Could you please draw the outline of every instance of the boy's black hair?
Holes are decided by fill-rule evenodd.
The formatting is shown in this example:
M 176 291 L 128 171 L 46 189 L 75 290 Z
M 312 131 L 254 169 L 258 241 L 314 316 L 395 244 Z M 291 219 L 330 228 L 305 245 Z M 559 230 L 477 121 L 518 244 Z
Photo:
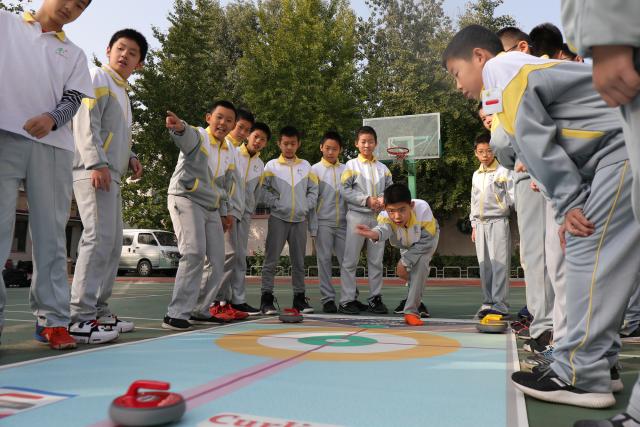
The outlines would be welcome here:
M 301 136 L 301 135 L 297 128 L 293 126 L 289 125 L 283 127 L 280 131 L 280 137 L 279 139 L 281 140 L 283 136 L 292 137 L 296 137 L 300 142 Z
M 207 113 L 212 113 L 217 107 L 221 107 L 232 110 L 237 118 L 238 113 L 236 108 L 232 102 L 225 100 L 216 100 L 210 107 L 207 111 L 209 112 Z
M 550 59 L 557 55 L 558 52 L 562 50 L 563 38 L 561 31 L 554 25 L 550 23 L 543 23 L 533 28 L 530 33 L 530 37 L 534 47 L 531 52 L 536 56 L 548 55 Z
M 373 135 L 374 139 L 377 145 L 377 134 L 373 127 L 369 126 L 362 126 L 357 130 L 356 137 L 356 141 L 359 139 L 360 135 L 367 134 Z
M 411 193 L 409 189 L 405 184 L 399 183 L 394 183 L 385 189 L 383 194 L 384 202 L 385 204 L 406 203 L 411 204 L 412 200 Z
M 567 43 L 563 43 L 562 48 L 562 52 L 568 57 L 572 60 L 574 60 L 576 59 L 578 55 L 570 49 Z
M 343 146 L 343 141 L 341 136 L 340 135 L 337 131 L 328 131 L 326 132 L 325 132 L 321 140 L 321 144 L 322 146 L 325 142 L 325 141 L 330 139 L 336 141 L 340 147 L 341 149 Z
M 489 132 L 484 132 L 477 136 L 474 142 L 474 150 L 476 149 L 479 144 L 490 144 L 491 136 Z
M 473 24 L 466 27 L 459 31 L 451 40 L 442 54 L 442 65 L 446 68 L 448 59 L 460 59 L 467 60 L 471 58 L 473 49 L 478 48 L 484 49 L 495 55 L 503 51 L 503 46 L 498 36 L 490 30 L 480 25 Z
M 531 48 L 532 42 L 530 36 L 526 33 L 521 30 L 520 28 L 512 26 L 508 26 L 499 30 L 496 34 L 501 40 L 504 37 L 512 39 L 516 42 L 524 41 L 528 43 Z
M 241 120 L 245 120 L 249 122 L 253 125 L 255 122 L 255 117 L 251 112 L 247 110 L 242 108 L 238 108 L 237 111 L 237 121 Z
M 109 42 L 109 48 L 111 48 L 119 39 L 124 38 L 132 40 L 137 44 L 140 50 L 140 62 L 144 62 L 148 51 L 148 43 L 145 37 L 139 32 L 135 30 L 127 28 L 120 30 L 113 34 Z
M 271 131 L 269 127 L 266 123 L 260 122 L 254 122 L 252 126 L 250 133 L 252 133 L 257 130 L 259 130 L 263 132 L 267 135 L 267 140 L 268 142 L 271 138 Z

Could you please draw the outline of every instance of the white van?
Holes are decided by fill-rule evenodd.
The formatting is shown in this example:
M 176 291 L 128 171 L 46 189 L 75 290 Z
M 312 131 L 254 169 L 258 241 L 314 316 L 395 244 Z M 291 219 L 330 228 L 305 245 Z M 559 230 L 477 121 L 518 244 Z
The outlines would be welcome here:
M 119 274 L 130 271 L 134 271 L 140 276 L 146 277 L 151 275 L 155 271 L 161 270 L 167 273 L 174 274 L 177 270 L 180 256 L 177 245 L 177 239 L 174 233 L 161 230 L 141 229 L 123 229 L 123 243 L 120 261 L 118 269 Z

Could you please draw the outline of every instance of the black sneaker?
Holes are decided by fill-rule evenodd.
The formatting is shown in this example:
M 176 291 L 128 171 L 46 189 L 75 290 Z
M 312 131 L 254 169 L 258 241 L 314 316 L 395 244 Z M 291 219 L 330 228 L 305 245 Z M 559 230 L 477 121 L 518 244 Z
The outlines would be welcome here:
M 632 333 L 626 334 L 620 333 L 621 341 L 624 342 L 633 342 L 635 343 L 640 342 L 640 327 L 639 327 L 635 329 L 631 332 Z
M 386 314 L 388 313 L 388 309 L 384 303 L 383 303 L 381 295 L 375 295 L 369 302 L 369 306 L 367 310 L 369 312 L 377 314 Z
M 309 304 L 309 298 L 305 297 L 305 293 L 298 293 L 294 295 L 293 302 L 292 306 L 300 312 L 306 314 L 315 312 L 314 310 Z
M 611 388 L 613 393 L 618 393 L 624 390 L 624 385 L 621 379 L 619 371 L 620 371 L 621 367 L 619 364 L 615 364 L 610 370 L 611 384 Z
M 340 313 L 352 315 L 356 315 L 360 314 L 360 310 L 357 304 L 356 300 L 343 304 L 340 304 L 338 308 L 338 312 Z
M 353 301 L 353 302 L 360 312 L 368 310 L 369 306 L 368 304 L 364 304 L 357 299 Z
M 189 321 L 184 319 L 172 318 L 168 316 L 165 316 L 162 324 L 162 328 L 172 330 L 181 331 L 185 331 L 193 329 L 192 325 Z
M 406 303 L 406 299 L 403 299 L 394 310 L 394 313 L 397 314 L 403 314 L 404 312 L 404 308 Z
M 421 318 L 430 318 L 431 316 L 425 304 L 421 302 L 418 308 L 418 311 Z
M 545 330 L 539 337 L 535 338 L 531 338 L 523 344 L 523 350 L 533 353 L 538 354 L 544 352 L 547 348 L 547 346 L 551 345 L 553 340 L 553 330 Z
M 338 309 L 334 301 L 333 300 L 329 300 L 323 304 L 323 312 L 332 314 L 338 312 Z
M 515 386 L 525 394 L 540 400 L 588 408 L 606 408 L 615 405 L 615 399 L 612 393 L 602 393 L 590 392 L 579 389 L 569 384 L 563 380 L 550 368 L 536 369 L 531 372 L 524 372 L 522 371 L 513 373 L 511 377 Z
M 221 319 L 212 316 L 208 317 L 201 317 L 191 316 L 188 321 L 191 325 L 204 325 L 221 324 L 225 323 L 225 321 Z
M 581 420 L 574 423 L 573 427 L 640 427 L 640 422 L 632 417 L 626 413 L 622 413 L 606 420 Z
M 475 316 L 475 320 L 481 320 L 492 310 L 489 308 L 485 309 L 481 309 L 477 312 Z
M 274 315 L 278 313 L 278 311 L 274 305 L 275 299 L 272 293 L 268 292 L 264 292 L 261 297 L 260 310 L 262 314 L 269 315 Z
M 241 303 L 243 304 L 234 304 L 230 305 L 236 310 L 248 313 L 251 317 L 253 315 L 257 315 L 261 314 L 261 310 L 251 306 L 250 305 L 246 303 Z

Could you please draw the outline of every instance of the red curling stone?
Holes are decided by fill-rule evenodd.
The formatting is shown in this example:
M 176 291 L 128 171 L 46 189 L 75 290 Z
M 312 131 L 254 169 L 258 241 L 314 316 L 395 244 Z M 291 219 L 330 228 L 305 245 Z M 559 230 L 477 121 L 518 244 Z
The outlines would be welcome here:
M 185 401 L 180 394 L 168 392 L 170 384 L 166 382 L 147 380 L 139 380 L 132 383 L 125 395 L 120 396 L 113 400 L 109 409 L 109 415 L 114 423 L 124 426 L 152 426 L 164 424 L 179 420 L 183 415 L 186 409 Z M 140 389 L 163 390 L 139 392 Z
M 299 323 L 303 321 L 303 316 L 297 309 L 293 308 L 286 308 L 285 310 L 284 308 L 284 313 L 280 314 L 279 319 L 281 322 L 286 323 Z

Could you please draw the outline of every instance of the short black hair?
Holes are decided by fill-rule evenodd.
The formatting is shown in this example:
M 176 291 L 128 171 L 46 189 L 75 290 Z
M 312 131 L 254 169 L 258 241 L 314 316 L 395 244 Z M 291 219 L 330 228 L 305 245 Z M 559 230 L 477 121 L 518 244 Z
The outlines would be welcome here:
M 533 28 L 530 33 L 530 37 L 534 47 L 532 50 L 534 55 L 537 56 L 548 55 L 551 59 L 560 51 L 562 50 L 563 38 L 562 34 L 558 27 L 550 23 L 543 23 Z
M 362 126 L 357 130 L 356 135 L 356 141 L 358 140 L 361 135 L 366 134 L 373 135 L 374 139 L 377 145 L 377 134 L 373 127 L 369 126 Z
M 328 131 L 326 132 L 325 132 L 321 140 L 321 145 L 323 145 L 327 140 L 331 139 L 336 141 L 340 147 L 341 149 L 343 146 L 343 142 L 342 138 L 338 132 L 336 131 Z
M 477 136 L 474 142 L 474 150 L 476 149 L 479 144 L 490 144 L 491 136 L 489 132 L 484 132 Z
M 253 114 L 249 111 L 245 109 L 241 108 L 237 108 L 237 121 L 241 120 L 245 120 L 249 122 L 253 125 L 255 122 L 255 118 Z
M 271 138 L 271 131 L 269 127 L 266 123 L 260 122 L 254 122 L 252 126 L 250 132 L 251 133 L 252 133 L 257 130 L 264 132 L 267 136 L 267 140 L 268 142 Z
M 148 43 L 145 37 L 139 32 L 133 29 L 128 28 L 120 30 L 113 34 L 109 42 L 109 48 L 111 48 L 119 39 L 124 38 L 132 40 L 137 44 L 140 50 L 140 62 L 144 62 L 148 51 Z
M 288 125 L 281 128 L 280 133 L 280 137 L 279 139 L 281 140 L 283 136 L 291 137 L 295 137 L 299 140 L 301 139 L 301 135 L 297 128 L 294 127 L 294 126 Z
M 450 59 L 462 59 L 467 60 L 471 58 L 473 49 L 480 48 L 487 50 L 492 54 L 496 55 L 503 51 L 503 47 L 499 38 L 495 33 L 483 26 L 474 24 L 466 27 L 459 31 L 451 40 L 442 54 L 442 64 L 446 69 L 447 63 Z
M 507 37 L 512 39 L 517 42 L 524 41 L 528 43 L 531 47 L 532 43 L 530 36 L 519 28 L 512 26 L 508 26 L 499 30 L 496 34 L 499 38 Z
M 562 52 L 568 57 L 572 60 L 574 60 L 576 59 L 578 55 L 570 49 L 567 43 L 563 43 L 562 48 Z
M 410 191 L 408 187 L 404 184 L 400 183 L 394 183 L 385 189 L 383 195 L 385 205 L 386 204 L 406 203 L 411 204 L 412 200 L 412 196 Z
M 234 112 L 237 121 L 237 117 L 238 113 L 234 104 L 229 101 L 225 100 L 217 100 L 212 104 L 208 110 L 208 113 L 212 113 L 217 107 L 220 107 L 232 110 Z

